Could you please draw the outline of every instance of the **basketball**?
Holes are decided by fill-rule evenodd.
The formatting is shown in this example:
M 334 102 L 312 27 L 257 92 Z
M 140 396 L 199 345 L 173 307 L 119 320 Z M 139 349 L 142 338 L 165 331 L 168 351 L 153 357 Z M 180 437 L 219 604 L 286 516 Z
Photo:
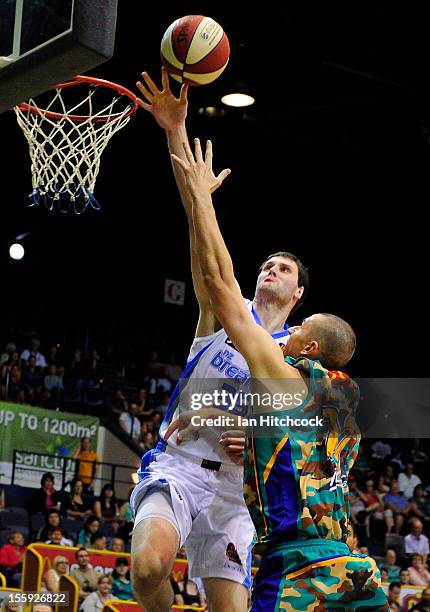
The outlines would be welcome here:
M 161 46 L 161 56 L 164 67 L 175 80 L 193 85 L 204 85 L 212 82 L 220 76 L 226 67 L 229 59 L 230 48 L 228 39 L 222 27 L 211 18 L 199 15 L 190 15 L 179 18 L 169 26 L 162 39 Z

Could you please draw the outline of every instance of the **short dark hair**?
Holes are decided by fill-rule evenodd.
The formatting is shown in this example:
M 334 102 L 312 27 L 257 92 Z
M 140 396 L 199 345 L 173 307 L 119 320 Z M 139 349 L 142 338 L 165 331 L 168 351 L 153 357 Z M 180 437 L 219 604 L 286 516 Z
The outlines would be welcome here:
M 41 480 L 41 486 L 43 487 L 46 481 L 46 480 L 50 479 L 53 483 L 55 480 L 54 476 L 51 472 L 47 472 L 43 474 Z
M 263 267 L 271 258 L 276 257 L 282 257 L 288 259 L 292 261 L 297 265 L 298 271 L 298 287 L 303 287 L 303 292 L 301 296 L 292 309 L 291 313 L 295 311 L 300 308 L 303 303 L 309 287 L 309 274 L 307 269 L 299 258 L 295 255 L 289 252 L 283 251 L 279 251 L 268 256 L 265 260 L 261 265 L 259 269 L 261 271 Z
M 401 586 L 400 582 L 391 582 L 389 585 L 389 591 L 392 591 L 395 587 L 401 588 Z
M 104 533 L 100 531 L 96 531 L 95 533 L 91 535 L 90 539 L 90 543 L 92 544 L 97 540 L 101 538 L 106 537 Z
M 356 342 L 356 337 L 352 328 L 346 321 L 335 315 L 324 313 L 320 313 L 325 319 L 324 323 L 316 321 L 316 332 L 320 343 L 318 353 L 318 358 L 324 367 L 330 370 L 337 370 L 345 366 L 350 360 L 355 352 Z
M 78 554 L 82 551 L 86 551 L 84 552 L 88 553 L 87 549 L 85 549 L 87 548 L 82 546 L 76 551 L 75 556 L 76 560 L 78 558 Z

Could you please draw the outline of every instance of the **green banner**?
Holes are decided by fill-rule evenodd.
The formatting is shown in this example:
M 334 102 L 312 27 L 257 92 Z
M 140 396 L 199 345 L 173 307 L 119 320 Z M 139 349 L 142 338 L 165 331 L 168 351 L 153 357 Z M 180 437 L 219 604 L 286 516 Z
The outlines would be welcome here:
M 62 412 L 24 405 L 5 402 L 0 402 L 0 482 L 7 483 L 11 482 L 13 456 L 13 450 L 24 451 L 16 454 L 16 475 L 15 483 L 30 486 L 40 485 L 40 472 L 51 471 L 55 474 L 61 472 L 64 464 L 60 457 L 72 457 L 79 443 L 80 438 L 87 436 L 91 438 L 92 448 L 96 451 L 99 421 L 97 417 Z M 66 471 L 72 473 L 74 469 L 74 462 L 69 461 Z M 56 455 L 58 459 L 38 455 L 34 453 L 42 453 L 46 455 Z

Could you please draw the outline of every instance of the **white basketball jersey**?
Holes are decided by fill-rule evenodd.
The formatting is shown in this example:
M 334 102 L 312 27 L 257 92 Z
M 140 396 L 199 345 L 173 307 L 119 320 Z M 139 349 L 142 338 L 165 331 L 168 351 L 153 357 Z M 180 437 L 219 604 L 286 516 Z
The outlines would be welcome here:
M 213 391 L 215 379 L 217 388 L 221 388 L 234 393 L 240 384 L 246 383 L 251 378 L 248 366 L 245 360 L 229 338 L 225 330 L 222 329 L 208 336 L 195 338 L 191 347 L 187 364 L 180 380 L 172 395 L 169 407 L 164 420 L 160 428 L 160 435 L 162 439 L 169 424 L 178 417 L 181 412 L 188 411 L 192 408 L 191 399 L 204 393 Z M 225 463 L 233 463 L 219 444 L 220 435 L 221 431 L 213 428 L 206 428 L 199 431 L 199 437 L 195 440 L 184 440 L 178 448 L 176 444 L 176 431 L 167 442 L 170 447 L 179 449 L 195 456 Z M 287 323 L 283 331 L 272 334 L 273 340 L 280 344 L 286 344 L 289 335 Z M 250 300 L 245 300 L 248 308 L 252 313 L 256 324 L 262 324 Z

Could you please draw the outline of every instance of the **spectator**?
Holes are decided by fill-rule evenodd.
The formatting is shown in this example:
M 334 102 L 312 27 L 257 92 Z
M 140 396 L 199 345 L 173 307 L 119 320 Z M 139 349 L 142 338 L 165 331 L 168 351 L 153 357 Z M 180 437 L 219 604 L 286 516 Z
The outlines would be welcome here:
M 63 377 L 65 371 L 64 364 L 59 354 L 59 350 L 60 345 L 52 345 L 48 352 L 47 357 L 47 362 L 50 366 L 55 364 L 58 376 Z
M 409 513 L 413 510 L 413 506 L 404 496 L 400 494 L 398 482 L 395 479 L 391 484 L 390 492 L 384 496 L 384 501 L 386 509 L 391 512 L 386 512 L 385 515 L 387 519 L 387 525 L 390 533 L 395 526 L 395 532 L 399 533 L 405 519 L 409 517 Z
M 124 390 L 121 388 L 115 389 L 114 395 L 110 399 L 110 406 L 114 411 L 122 413 L 127 411 L 127 400 L 124 394 Z
M 93 490 L 94 481 L 98 475 L 98 463 L 101 461 L 98 455 L 91 447 L 91 438 L 84 436 L 81 440 L 74 454 L 74 459 L 78 460 L 77 476 L 83 483 L 84 487 L 84 491 L 88 492 Z
M 82 604 L 81 608 L 82 612 L 98 612 L 102 610 L 106 602 L 111 599 L 112 579 L 110 575 L 103 575 L 98 578 L 95 591 L 86 597 Z
M 159 421 L 163 420 L 168 409 L 170 401 L 171 394 L 169 392 L 165 392 L 162 394 L 162 398 L 161 403 L 158 404 L 155 409 L 156 413 L 158 414 L 160 418 Z
M 103 486 L 99 499 L 94 502 L 94 513 L 99 520 L 103 520 L 110 523 L 119 523 L 119 519 L 120 515 L 113 487 L 111 484 L 108 483 Z
M 385 569 L 388 574 L 388 581 L 390 582 L 397 581 L 399 578 L 400 570 L 400 566 L 396 565 L 397 555 L 395 550 L 391 548 L 388 548 L 385 553 L 384 560 L 380 565 L 380 569 Z
M 59 546 L 75 546 L 72 540 L 65 537 L 64 530 L 60 527 L 53 527 L 49 532 L 49 537 L 46 541 L 47 544 L 51 544 Z
M 174 601 L 175 605 L 184 606 L 197 606 L 206 607 L 206 601 L 202 593 L 195 582 L 188 578 L 188 568 L 186 568 L 183 580 L 176 582 L 172 581 L 172 585 L 174 592 Z
M 113 598 L 127 601 L 134 599 L 130 577 L 130 570 L 127 558 L 123 557 L 118 557 L 115 563 L 115 567 L 112 574 L 113 583 L 112 590 L 112 594 Z
M 5 493 L 3 488 L 0 488 L 0 510 L 2 510 L 6 508 L 5 495 Z
M 409 570 L 407 569 L 402 569 L 400 572 L 399 577 L 399 581 L 401 585 L 410 585 L 410 581 Z
M 347 529 L 347 537 L 346 544 L 348 547 L 351 553 L 356 554 L 360 552 L 357 550 L 358 546 L 358 540 L 356 536 L 354 528 L 352 523 L 349 523 Z
M 399 472 L 405 469 L 405 466 L 402 460 L 401 455 L 402 455 L 401 451 L 397 450 L 396 451 L 393 458 L 391 459 L 390 463 L 395 465 L 394 466 L 398 473 Z
M 406 554 L 417 553 L 422 554 L 424 563 L 426 564 L 429 553 L 429 541 L 427 537 L 422 533 L 423 529 L 423 524 L 419 519 L 415 518 L 411 522 L 411 533 L 406 536 L 404 540 L 405 548 Z
M 139 420 L 136 415 L 138 410 L 137 404 L 134 402 L 127 403 L 128 411 L 120 414 L 119 421 L 119 425 L 123 431 L 133 438 L 136 442 L 139 440 L 141 433 L 141 425 Z
M 399 600 L 401 591 L 400 582 L 393 582 L 389 584 L 387 600 L 389 605 L 390 612 L 400 612 L 401 608 L 400 609 Z
M 414 473 L 414 467 L 413 463 L 407 463 L 406 465 L 405 472 L 400 473 L 398 479 L 399 490 L 402 492 L 406 499 L 410 500 L 413 496 L 415 487 L 421 483 L 421 479 Z
M 134 488 L 133 486 L 129 491 L 128 496 L 128 501 L 124 502 L 120 508 L 120 517 L 121 525 L 118 530 L 118 535 L 123 541 L 127 542 L 130 540 L 133 529 L 134 523 L 133 515 L 129 501 Z
M 40 367 L 36 366 L 36 355 L 30 355 L 28 365 L 24 366 L 22 370 L 22 383 L 24 387 L 27 401 L 33 404 L 37 403 L 41 396 L 42 382 L 43 375 Z
M 21 365 L 23 366 L 28 365 L 31 354 L 35 356 L 36 366 L 42 369 L 46 368 L 47 366 L 46 360 L 43 354 L 39 352 L 40 345 L 40 341 L 38 337 L 33 337 L 30 344 L 30 348 L 23 350 L 20 356 Z
M 419 586 L 428 587 L 430 583 L 430 574 L 425 565 L 424 564 L 422 555 L 418 553 L 414 553 L 411 557 L 411 566 L 407 569 L 409 570 L 410 582 L 411 585 Z
M 53 566 L 51 569 L 47 570 L 44 576 L 44 581 L 47 589 L 52 592 L 58 592 L 59 581 L 61 576 L 67 574 L 68 564 L 68 559 L 63 556 L 59 555 L 54 558 L 53 562 Z
M 74 478 L 71 482 L 71 493 L 65 496 L 62 505 L 62 512 L 69 518 L 75 518 L 86 519 L 91 513 L 90 503 L 83 493 L 83 482 L 78 478 Z
M 58 509 L 61 498 L 61 494 L 54 488 L 54 477 L 51 472 L 47 472 L 42 475 L 41 482 L 41 488 L 35 492 L 31 500 L 30 509 L 32 514 L 40 512 L 45 513 L 52 509 Z
M 49 537 L 49 533 L 52 529 L 57 527 L 61 527 L 61 518 L 58 510 L 54 509 L 47 512 L 45 520 L 45 526 L 39 529 L 36 535 L 35 540 L 45 542 Z
M 82 600 L 90 593 L 94 592 L 97 587 L 98 581 L 101 577 L 99 573 L 94 570 L 89 562 L 90 558 L 89 554 L 86 548 L 82 547 L 76 552 L 76 556 L 78 567 L 72 571 L 71 576 L 78 583 L 79 589 L 79 599 Z
M 13 353 L 17 353 L 17 364 L 19 360 L 19 356 L 18 356 L 16 344 L 13 342 L 8 342 L 5 346 L 5 352 L 1 354 L 0 359 L 0 368 L 9 361 Z
M 378 492 L 382 495 L 390 491 L 391 484 L 395 478 L 394 469 L 393 465 L 386 465 L 382 474 L 378 478 L 378 483 L 377 488 Z
M 106 536 L 100 531 L 97 532 L 91 535 L 90 542 L 91 548 L 95 550 L 107 550 L 107 543 Z
M 151 450 L 151 449 L 155 448 L 156 444 L 157 443 L 154 434 L 150 431 L 146 431 L 148 432 L 143 433 L 140 440 L 139 445 L 143 451 Z
M 374 488 L 374 483 L 371 479 L 365 482 L 365 492 L 363 493 L 358 490 L 358 494 L 363 502 L 365 506 L 364 510 L 366 514 L 365 520 L 366 532 L 366 536 L 370 538 L 370 521 L 385 521 L 388 529 L 389 529 L 391 519 L 386 517 L 384 513 L 384 505 L 380 495 Z
M 170 381 L 166 378 L 165 371 L 165 364 L 160 362 L 158 358 L 158 351 L 151 351 L 149 359 L 146 365 L 145 371 L 146 375 L 144 380 L 148 383 L 148 388 L 151 395 L 154 396 L 160 388 L 165 391 L 169 391 L 171 387 Z
M 429 588 L 425 588 L 422 592 L 420 601 L 412 608 L 411 612 L 430 612 L 430 590 Z
M 120 553 L 124 553 L 125 543 L 123 539 L 119 537 L 113 537 L 111 541 L 110 546 L 110 550 L 113 552 Z
M 62 378 L 58 375 L 57 370 L 57 366 L 54 364 L 50 364 L 48 368 L 48 372 L 45 376 L 43 380 L 43 397 L 45 402 L 49 404 L 51 402 L 57 405 L 59 405 L 60 395 L 63 390 L 63 383 Z
M 90 546 L 91 542 L 91 536 L 100 530 L 100 521 L 94 514 L 89 516 L 84 526 L 80 531 L 78 535 L 78 539 L 77 543 L 86 546 Z
M 138 393 L 138 397 L 134 401 L 133 403 L 136 403 L 137 407 L 136 415 L 139 419 L 141 423 L 141 429 L 145 432 L 149 431 L 153 431 L 154 427 L 154 418 L 156 418 L 159 424 L 159 417 L 156 412 L 153 406 L 147 403 L 147 393 L 145 389 L 141 388 Z
M 381 582 L 386 583 L 388 583 L 389 582 L 388 577 L 388 573 L 386 569 L 385 568 L 381 568 L 380 570 L 381 576 Z
M 177 382 L 178 382 L 182 372 L 182 368 L 176 362 L 176 357 L 172 354 L 169 359 L 169 362 L 165 366 L 165 375 L 171 384 L 172 387 L 176 386 Z
M 8 586 L 20 588 L 21 584 L 22 568 L 22 564 L 26 550 L 26 547 L 24 543 L 24 535 L 18 531 L 13 531 L 8 536 L 8 544 L 5 544 L 0 550 L 0 571 L 4 573 L 6 577 Z
M 22 368 L 15 364 L 10 366 L 10 369 L 7 369 L 3 381 L 1 394 L 4 399 L 19 403 L 25 403 L 25 389 L 22 380 Z
M 414 489 L 414 493 L 411 502 L 414 507 L 414 512 L 424 520 L 426 521 L 430 521 L 430 502 L 427 497 L 425 490 L 422 484 L 418 484 Z

